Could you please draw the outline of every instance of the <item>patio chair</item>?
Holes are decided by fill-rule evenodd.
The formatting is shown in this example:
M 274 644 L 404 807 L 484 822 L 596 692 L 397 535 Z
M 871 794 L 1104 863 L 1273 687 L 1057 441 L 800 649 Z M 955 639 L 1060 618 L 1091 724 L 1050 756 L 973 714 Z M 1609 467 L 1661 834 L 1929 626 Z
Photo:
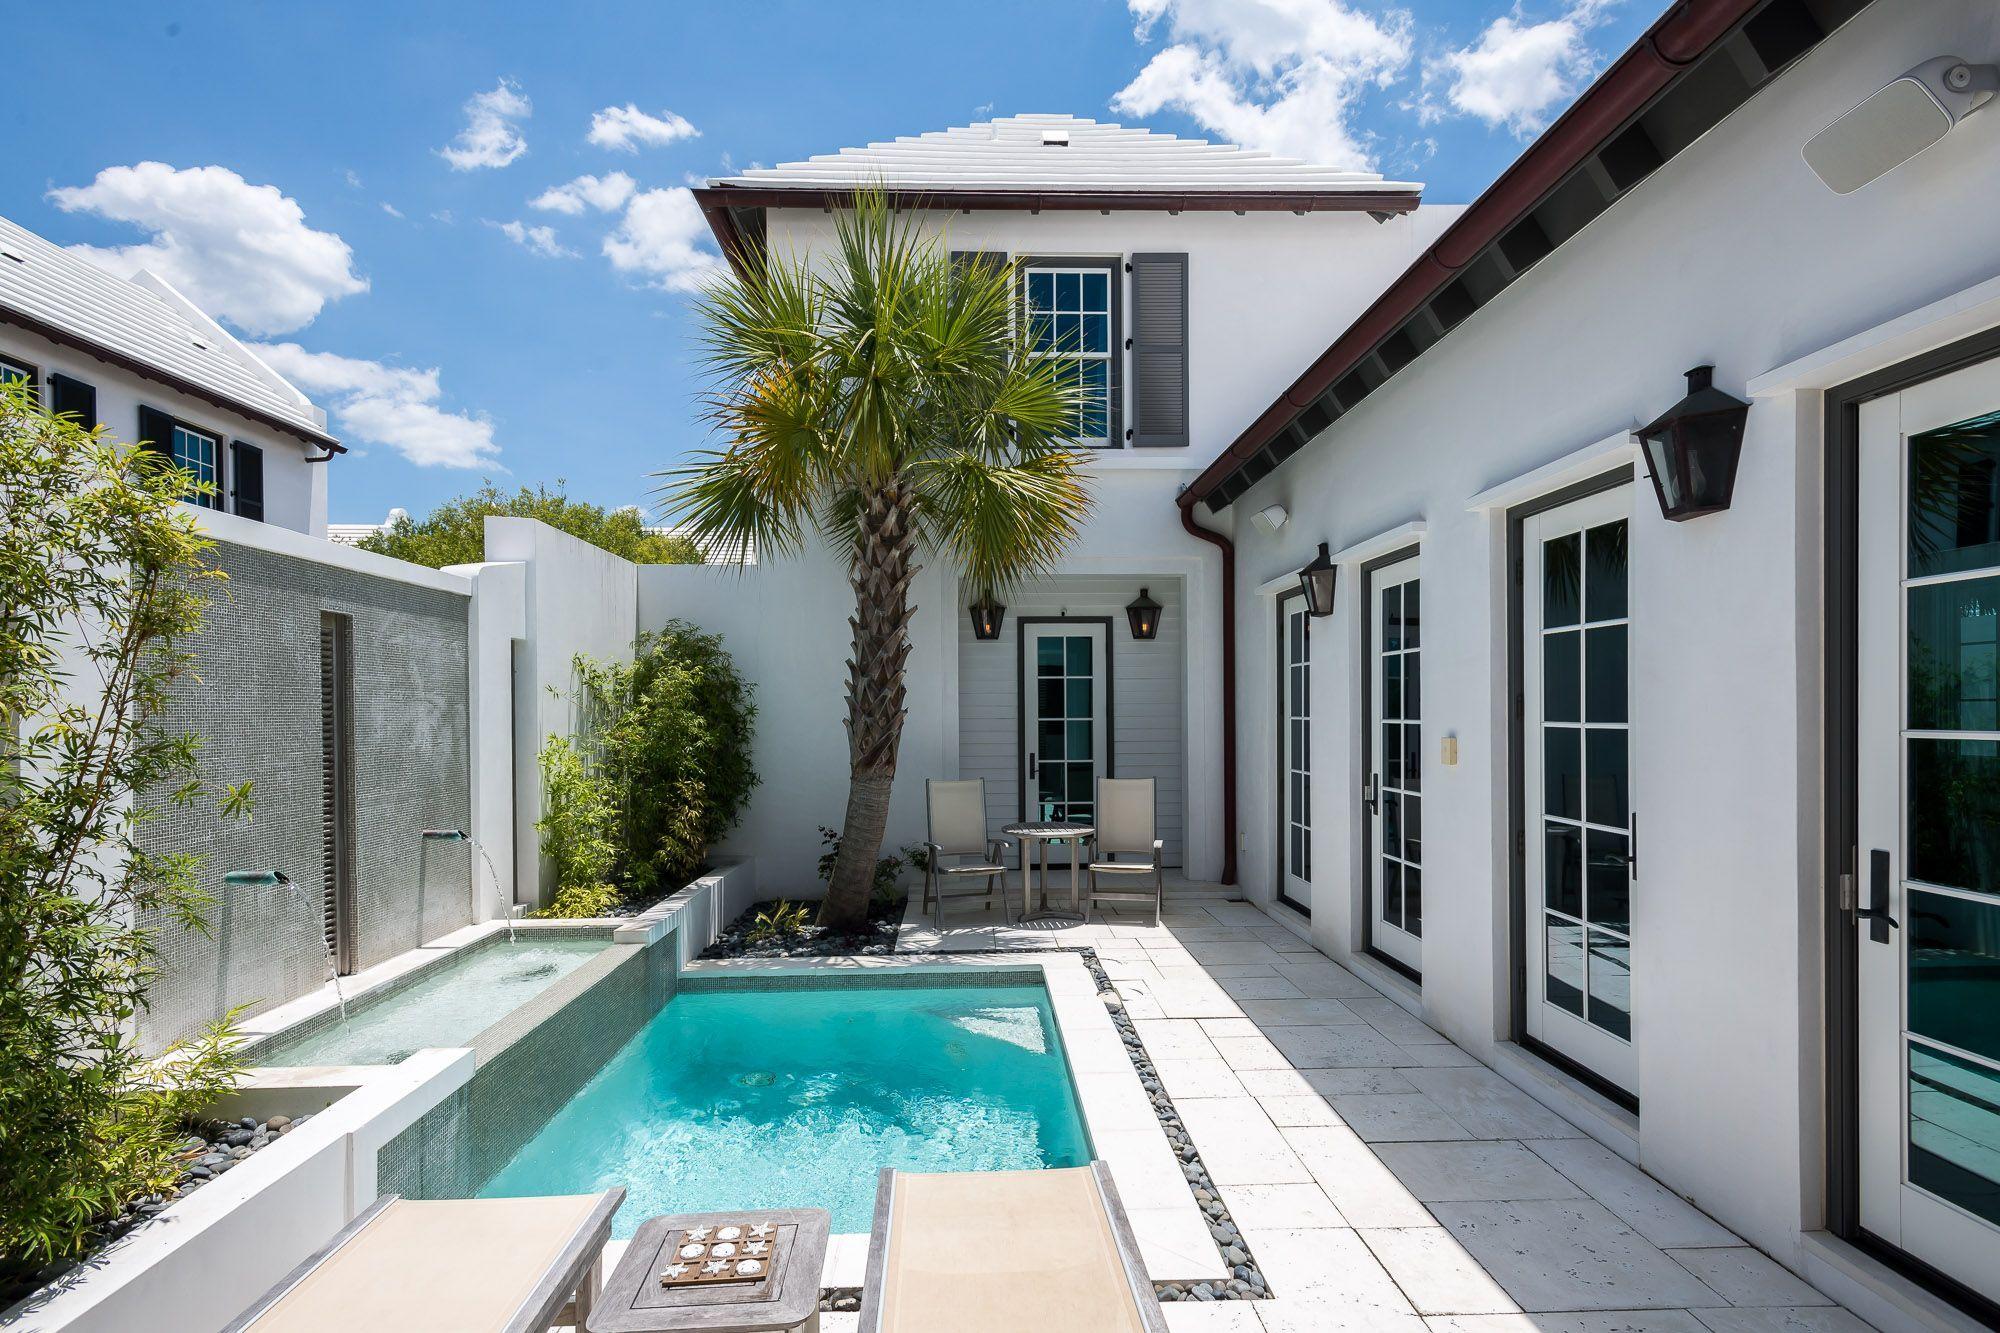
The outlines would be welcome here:
M 582 1327 L 601 1285 L 600 1256 L 625 1189 L 615 1187 L 597 1195 L 414 1202 L 384 1195 L 229 1326 L 224 1333 L 351 1333 L 355 1330 L 423 1329 L 433 1333 L 541 1333 L 561 1321 Z
M 1002 841 L 988 836 L 984 778 L 964 780 L 926 780 L 928 864 L 925 871 L 923 909 L 930 909 L 935 902 L 935 923 L 942 932 L 946 884 L 956 879 L 984 878 L 984 889 L 951 895 L 964 898 L 983 891 L 989 910 L 997 883 L 1003 918 L 1006 913 L 1006 888 Z
M 1156 784 L 1153 778 L 1123 779 L 1101 778 L 1096 782 L 1095 833 L 1090 837 L 1087 902 L 1146 902 L 1153 905 L 1153 925 L 1158 926 L 1164 898 L 1163 843 L 1156 835 Z M 1099 876 L 1151 878 L 1151 888 L 1101 889 Z
M 1166 1333 L 1167 1327 L 1107 1166 L 1101 1159 L 1086 1167 L 982 1173 L 913 1174 L 886 1168 L 881 1172 L 859 1316 L 859 1333 L 1130 1333 Z

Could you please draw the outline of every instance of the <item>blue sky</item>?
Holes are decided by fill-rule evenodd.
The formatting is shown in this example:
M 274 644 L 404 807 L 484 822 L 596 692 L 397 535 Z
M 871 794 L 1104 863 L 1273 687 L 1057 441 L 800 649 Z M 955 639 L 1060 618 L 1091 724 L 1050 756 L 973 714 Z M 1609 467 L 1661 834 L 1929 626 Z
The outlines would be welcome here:
M 1657 14 L 1655 0 L 1032 0 L 1026 3 L 422 3 L 127 5 L 80 0 L 11 31 L 0 212 L 117 270 L 152 267 L 256 344 L 324 406 L 353 452 L 333 466 L 333 521 L 377 520 L 394 504 L 418 514 L 490 477 L 501 484 L 565 481 L 571 494 L 610 505 L 648 501 L 652 474 L 702 444 L 685 291 L 712 263 L 712 243 L 683 191 L 691 179 L 1020 111 L 1058 111 L 1267 148 L 1425 181 L 1431 202 L 1470 200 Z

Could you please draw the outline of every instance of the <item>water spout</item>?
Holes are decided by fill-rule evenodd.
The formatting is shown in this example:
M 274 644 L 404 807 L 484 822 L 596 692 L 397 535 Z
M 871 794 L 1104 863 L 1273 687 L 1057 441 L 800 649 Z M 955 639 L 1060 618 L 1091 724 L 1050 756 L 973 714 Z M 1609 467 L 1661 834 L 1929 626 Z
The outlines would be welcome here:
M 425 842 L 437 841 L 460 842 L 468 843 L 478 853 L 498 891 L 502 882 L 496 868 L 483 844 L 461 829 L 426 829 L 421 831 L 421 837 Z M 506 922 L 510 944 L 515 941 L 515 919 L 519 914 L 519 905 L 513 905 Z M 478 887 L 475 874 L 473 886 L 475 901 L 475 916 Z M 420 880 L 426 871 L 420 860 Z
M 272 886 L 297 889 L 297 884 L 280 870 L 233 871 L 224 873 L 223 879 L 226 884 L 250 886 Z M 338 968 L 337 954 L 332 940 L 326 940 L 327 974 L 335 989 L 337 1001 L 343 1022 L 347 1019 L 347 1008 Z M 315 922 L 315 934 L 322 933 Z

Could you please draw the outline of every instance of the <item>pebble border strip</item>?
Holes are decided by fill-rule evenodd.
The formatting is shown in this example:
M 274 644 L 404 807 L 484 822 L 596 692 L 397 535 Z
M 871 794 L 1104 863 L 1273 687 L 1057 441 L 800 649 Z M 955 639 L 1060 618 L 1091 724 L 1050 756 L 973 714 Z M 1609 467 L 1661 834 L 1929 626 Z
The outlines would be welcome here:
M 1090 972 L 1164 1132 L 1179 1161 L 1188 1184 L 1208 1224 L 1210 1236 L 1231 1272 L 1230 1279 L 1195 1282 L 1154 1282 L 1155 1295 L 1160 1302 L 1262 1300 L 1273 1295 L 1263 1273 L 1214 1186 L 1163 1085 L 1113 983 L 1091 946 L 1048 950 L 1029 949 L 977 951 L 1005 955 L 1061 952 L 1077 954 Z M 859 1309 L 861 1289 L 852 1287 L 823 1287 L 818 1308 L 823 1312 L 853 1312 Z M 969 953 L 925 950 L 893 955 L 912 959 L 967 959 Z

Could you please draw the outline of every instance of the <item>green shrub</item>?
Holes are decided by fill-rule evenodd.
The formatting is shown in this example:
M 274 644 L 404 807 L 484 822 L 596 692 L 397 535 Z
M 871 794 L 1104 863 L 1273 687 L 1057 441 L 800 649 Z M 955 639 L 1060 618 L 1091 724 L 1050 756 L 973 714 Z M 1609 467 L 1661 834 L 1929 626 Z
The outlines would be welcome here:
M 361 548 L 435 568 L 485 561 L 483 523 L 489 515 L 533 518 L 636 564 L 701 564 L 702 553 L 687 539 L 647 531 L 636 507 L 607 511 L 596 505 L 567 498 L 559 481 L 555 489 L 522 487 L 511 497 L 488 482 L 472 493 L 441 504 L 423 519 L 401 518 L 385 530 L 371 534 L 359 543 Z
M 620 901 L 621 895 L 614 885 L 607 883 L 565 885 L 559 888 L 548 906 L 532 914 L 541 918 L 598 918 L 607 916 Z
M 921 871 L 928 864 L 928 849 L 918 844 L 904 847 L 901 856 L 878 857 L 871 884 L 871 903 L 878 914 L 884 912 L 907 899 L 907 891 L 900 883 L 900 874 L 905 865 Z M 841 831 L 828 826 L 819 826 L 823 850 L 817 862 L 818 875 L 822 882 L 830 883 L 838 859 L 841 840 Z
M 86 1253 L 100 1227 L 136 1197 L 166 1189 L 178 1178 L 183 1125 L 240 1075 L 229 1017 L 160 1060 L 148 1059 L 134 1037 L 154 969 L 153 920 L 206 929 L 197 855 L 147 853 L 138 834 L 167 811 L 210 799 L 197 770 L 198 736 L 168 733 L 159 720 L 190 660 L 183 644 L 200 629 L 208 589 L 224 577 L 205 559 L 212 545 L 177 501 L 195 490 L 191 474 L 40 409 L 29 385 L 0 384 L 0 1287 L 50 1261 Z M 223 814 L 248 815 L 251 791 L 246 783 L 219 795 Z
M 781 901 L 755 914 L 746 932 L 746 941 L 753 945 L 802 937 L 809 927 L 809 909 L 805 902 Z
M 544 814 L 536 826 L 541 835 L 541 850 L 552 861 L 559 895 L 547 912 L 552 915 L 575 915 L 554 910 L 565 894 L 587 894 L 609 885 L 618 854 L 618 816 L 613 785 L 595 766 L 588 764 L 570 739 L 551 734 L 540 755 L 544 794 Z

